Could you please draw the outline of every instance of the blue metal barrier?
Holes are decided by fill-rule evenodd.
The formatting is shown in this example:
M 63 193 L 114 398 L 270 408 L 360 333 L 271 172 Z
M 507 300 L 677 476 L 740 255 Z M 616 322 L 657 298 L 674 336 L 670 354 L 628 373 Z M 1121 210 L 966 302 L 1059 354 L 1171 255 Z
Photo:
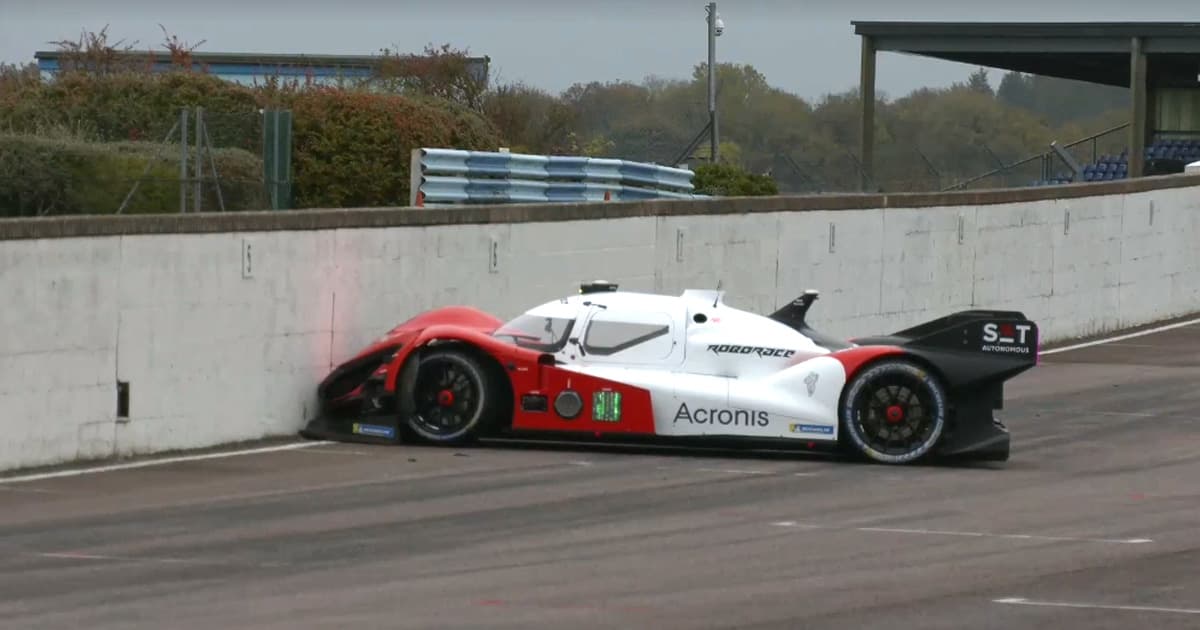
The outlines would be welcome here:
M 426 148 L 413 150 L 410 206 L 427 206 L 473 204 L 604 201 L 607 197 L 613 201 L 657 199 L 690 199 L 705 197 L 693 194 L 693 171 L 624 160 L 566 156 L 552 156 Z

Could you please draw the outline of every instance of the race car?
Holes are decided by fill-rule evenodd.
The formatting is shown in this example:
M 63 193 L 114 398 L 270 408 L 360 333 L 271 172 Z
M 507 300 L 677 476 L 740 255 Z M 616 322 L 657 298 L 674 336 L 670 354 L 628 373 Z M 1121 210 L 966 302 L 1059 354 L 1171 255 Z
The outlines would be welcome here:
M 718 443 L 844 450 L 874 462 L 899 465 L 942 456 L 1007 461 L 1010 447 L 1009 431 L 992 413 L 1003 406 L 1003 383 L 1038 363 L 1038 326 L 1018 311 L 972 310 L 957 312 L 887 336 L 841 340 L 821 334 L 805 322 L 819 292 L 810 290 L 768 316 L 726 305 L 722 290 L 689 289 L 676 296 L 623 291 L 614 283 L 597 281 L 581 284 L 578 293 L 540 304 L 505 322 L 475 307 L 455 306 L 432 309 L 402 323 L 331 372 L 316 388 L 321 411 L 301 432 L 308 438 L 361 442 L 460 445 L 483 438 L 518 437 Z

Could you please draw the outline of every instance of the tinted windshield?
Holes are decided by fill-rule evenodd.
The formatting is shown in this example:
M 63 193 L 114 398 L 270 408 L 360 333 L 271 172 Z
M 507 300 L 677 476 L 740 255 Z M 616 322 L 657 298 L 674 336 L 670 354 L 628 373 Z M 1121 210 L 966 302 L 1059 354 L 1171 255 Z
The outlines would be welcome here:
M 565 346 L 569 334 L 574 324 L 574 319 L 531 315 L 526 314 L 517 317 L 502 326 L 494 332 L 493 336 L 510 340 L 518 346 L 544 352 L 557 352 Z

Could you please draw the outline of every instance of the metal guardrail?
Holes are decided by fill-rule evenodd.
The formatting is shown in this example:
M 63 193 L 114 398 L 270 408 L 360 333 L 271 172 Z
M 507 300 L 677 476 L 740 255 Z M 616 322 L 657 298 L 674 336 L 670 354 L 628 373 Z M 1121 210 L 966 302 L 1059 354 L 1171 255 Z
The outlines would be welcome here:
M 693 174 L 691 170 L 623 160 L 567 156 L 553 156 L 427 148 L 413 149 L 411 167 L 410 206 L 458 205 L 480 203 L 511 203 L 619 201 L 656 199 L 692 199 L 706 196 L 693 194 Z

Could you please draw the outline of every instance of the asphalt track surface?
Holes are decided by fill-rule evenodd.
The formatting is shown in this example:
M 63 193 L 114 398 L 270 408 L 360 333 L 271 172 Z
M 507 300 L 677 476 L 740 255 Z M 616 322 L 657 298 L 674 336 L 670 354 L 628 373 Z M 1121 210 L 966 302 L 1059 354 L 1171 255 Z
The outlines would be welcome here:
M 1047 356 L 1041 366 L 1012 382 L 1004 418 L 1014 433 L 1014 457 L 1005 464 L 968 467 L 885 467 L 810 456 L 698 451 L 494 446 L 461 450 L 340 444 L 0 485 L 0 628 L 725 628 L 1198 628 L 1200 615 L 1200 325 Z

